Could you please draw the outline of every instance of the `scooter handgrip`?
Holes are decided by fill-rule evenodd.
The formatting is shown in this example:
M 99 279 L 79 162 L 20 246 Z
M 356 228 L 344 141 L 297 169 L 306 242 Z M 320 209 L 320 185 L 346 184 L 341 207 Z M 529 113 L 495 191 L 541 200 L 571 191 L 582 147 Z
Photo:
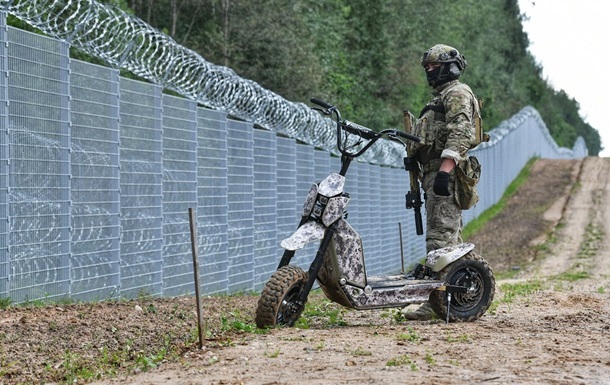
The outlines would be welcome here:
M 326 109 L 330 109 L 334 107 L 334 106 L 329 103 L 326 102 L 321 100 L 314 97 L 313 97 L 309 100 L 313 103 L 322 107 Z
M 396 134 L 402 137 L 418 143 L 421 142 L 421 138 L 404 132 L 397 130 L 396 129 Z

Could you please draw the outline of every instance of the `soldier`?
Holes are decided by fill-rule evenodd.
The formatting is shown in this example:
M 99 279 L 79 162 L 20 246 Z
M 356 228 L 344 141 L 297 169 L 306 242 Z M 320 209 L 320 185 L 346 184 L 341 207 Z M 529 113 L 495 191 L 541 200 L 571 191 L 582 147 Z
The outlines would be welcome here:
M 422 55 L 421 64 L 424 68 L 428 83 L 433 89 L 433 99 L 424 107 L 415 123 L 413 133 L 423 139 L 420 143 L 411 142 L 409 152 L 419 163 L 423 172 L 422 183 L 426 199 L 425 207 L 427 215 L 426 232 L 426 247 L 428 252 L 439 248 L 456 245 L 462 243 L 462 216 L 461 209 L 454 198 L 455 172 L 456 165 L 468 160 L 467 151 L 476 146 L 475 130 L 475 122 L 479 112 L 478 102 L 469 86 L 457 80 L 467 66 L 467 60 L 455 48 L 439 43 L 428 50 Z M 406 319 L 413 320 L 426 320 L 434 318 L 435 314 L 428 303 L 424 303 L 415 311 L 402 311 Z

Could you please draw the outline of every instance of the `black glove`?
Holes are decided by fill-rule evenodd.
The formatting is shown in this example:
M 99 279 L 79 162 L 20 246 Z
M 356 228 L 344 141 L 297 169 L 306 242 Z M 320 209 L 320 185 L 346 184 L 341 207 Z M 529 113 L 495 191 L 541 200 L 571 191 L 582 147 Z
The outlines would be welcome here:
M 433 190 L 436 195 L 443 196 L 450 196 L 449 187 L 449 180 L 450 174 L 446 172 L 439 171 L 434 181 Z

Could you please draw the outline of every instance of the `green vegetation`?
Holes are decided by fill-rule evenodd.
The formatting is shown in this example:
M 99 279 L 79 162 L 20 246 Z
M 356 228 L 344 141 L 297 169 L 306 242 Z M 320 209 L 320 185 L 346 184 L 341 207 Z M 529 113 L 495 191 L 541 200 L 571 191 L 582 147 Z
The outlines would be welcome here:
M 222 316 L 221 319 L 222 328 L 220 329 L 224 332 L 229 331 L 240 331 L 250 333 L 263 333 L 267 332 L 263 329 L 257 328 L 255 324 L 251 322 L 251 317 L 247 317 L 247 316 L 238 311 L 233 312 L 229 312 L 228 316 Z
M 8 298 L 0 298 L 0 309 L 6 309 L 10 307 L 11 305 L 11 299 L 7 297 Z
M 385 318 L 390 317 L 392 318 L 394 322 L 399 323 L 405 322 L 405 318 L 402 312 L 402 309 L 395 309 L 389 308 L 391 309 L 386 309 L 382 310 L 381 317 Z M 426 261 L 424 257 L 421 262 Z
M 435 359 L 434 359 L 430 353 L 427 353 L 424 359 L 429 366 L 435 366 L 437 364 Z
M 501 285 L 500 289 L 504 294 L 502 302 L 507 303 L 511 303 L 518 297 L 528 296 L 538 291 L 542 290 L 543 286 L 542 281 L 536 280 L 530 280 L 525 282 L 513 283 L 506 283 Z
M 451 335 L 448 335 L 446 339 L 446 341 L 452 343 L 459 342 L 466 343 L 470 343 L 472 342 L 470 336 L 466 335 L 461 335 L 456 337 Z
M 321 295 L 319 291 L 313 291 L 299 320 L 296 322 L 294 326 L 302 329 L 308 329 L 312 319 L 319 318 L 327 326 L 342 326 L 346 325 L 343 316 L 347 309 L 339 305 L 332 302 L 322 295 Z
M 514 283 L 505 283 L 500 286 L 500 291 L 504 295 L 499 299 L 494 299 L 488 311 L 489 314 L 495 314 L 499 305 L 502 304 L 506 304 L 510 306 L 515 300 L 518 297 L 530 296 L 534 293 L 543 289 L 543 282 L 539 280 L 529 280 L 529 281 Z
M 571 282 L 574 282 L 579 280 L 586 279 L 590 277 L 590 274 L 586 271 L 580 271 L 572 272 L 574 271 L 569 271 L 558 275 L 554 277 L 554 279 L 559 280 Z
M 362 349 L 364 348 L 359 347 L 351 353 L 355 356 L 372 356 L 372 352 Z
M 409 356 L 405 355 L 401 355 L 401 356 L 394 357 L 387 362 L 386 366 L 394 367 L 399 366 L 409 366 L 410 370 L 415 371 L 419 370 L 415 362 L 410 359 Z
M 147 354 L 141 351 L 134 351 L 131 347 L 131 343 L 119 350 L 110 352 L 106 347 L 100 348 L 101 355 L 93 363 L 90 358 L 72 351 L 66 350 L 60 363 L 55 365 L 47 364 L 44 368 L 50 377 L 59 379 L 61 383 L 71 384 L 84 381 L 86 382 L 100 379 L 109 375 L 116 375 L 122 367 L 126 367 L 132 371 L 145 371 L 155 368 L 162 362 L 167 359 L 175 360 L 178 356 L 178 352 L 171 345 L 170 341 L 166 340 L 165 346 L 160 347 L 154 354 Z
M 417 332 L 412 327 L 408 327 L 407 329 L 407 333 L 402 333 L 398 334 L 397 339 L 400 341 L 406 341 L 413 342 L 415 343 L 420 342 L 421 338 Z
M 578 258 L 585 258 L 590 257 L 598 253 L 600 248 L 603 247 L 603 242 L 605 235 L 602 227 L 601 227 L 594 221 L 595 217 L 595 213 L 591 213 L 592 221 L 586 226 L 584 235 L 584 239 L 580 246 L 578 254 Z
M 275 358 L 279 357 L 279 356 L 281 352 L 279 348 L 271 352 L 265 352 L 265 356 L 269 358 Z

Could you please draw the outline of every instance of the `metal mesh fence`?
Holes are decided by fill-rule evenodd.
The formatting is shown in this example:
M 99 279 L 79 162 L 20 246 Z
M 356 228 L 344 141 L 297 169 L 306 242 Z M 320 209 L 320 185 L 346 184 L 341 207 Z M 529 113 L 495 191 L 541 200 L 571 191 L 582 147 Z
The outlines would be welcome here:
M 9 255 L 8 251 L 10 227 L 9 219 L 9 193 L 8 189 L 9 183 L 8 177 L 9 163 L 9 133 L 8 129 L 9 125 L 8 110 L 8 77 L 4 76 L 8 71 L 8 45 L 4 44 L 0 44 L 0 297 L 7 297 L 10 290 L 8 279 L 10 270 Z M 8 41 L 6 23 L 6 18 L 0 16 L 0 41 L 4 42 Z
M 72 222 L 71 243 L 72 297 L 81 300 L 118 297 L 120 285 L 120 200 L 119 125 L 120 117 L 119 100 L 115 97 L 119 92 L 119 77 L 115 70 L 74 61 L 71 64 L 70 90 L 71 100 L 71 180 L 71 208 Z
M 312 182 L 322 180 L 330 171 L 339 171 L 340 159 L 313 143 L 304 143 L 303 137 L 278 135 L 273 128 L 254 128 L 254 119 L 239 121 L 226 118 L 232 101 L 227 99 L 223 112 L 197 106 L 197 99 L 163 95 L 163 86 L 120 78 L 117 70 L 68 59 L 68 43 L 11 28 L 0 28 L 0 239 L 0 298 L 8 297 L 14 302 L 67 296 L 82 300 L 135 297 L 142 295 L 170 296 L 194 293 L 188 225 L 188 207 L 196 207 L 202 293 L 211 294 L 260 289 L 275 268 L 280 257 L 279 241 L 293 231 L 300 215 L 302 201 Z M 411 212 L 404 210 L 404 195 L 409 185 L 406 172 L 387 163 L 402 163 L 402 154 L 393 160 L 382 144 L 377 149 L 376 165 L 357 161 L 349 171 L 346 190 L 351 194 L 349 221 L 363 237 L 368 274 L 382 274 L 401 268 L 398 226 L 401 222 L 406 264 L 421 258 L 425 253 L 424 237 L 415 237 Z M 557 148 L 536 111 L 528 107 L 490 133 L 493 140 L 474 151 L 484 167 L 480 185 L 481 201 L 474 209 L 463 213 L 467 222 L 499 200 L 505 189 L 531 157 L 562 158 L 586 156 L 585 142 L 579 139 L 573 149 Z M 306 268 L 316 250 L 311 246 L 295 258 L 294 263 Z M 76 31 L 59 28 L 66 40 L 85 39 Z M 15 13 L 25 12 L 25 4 L 42 6 L 45 2 L 14 2 Z M 300 114 L 288 118 L 295 124 L 311 119 Z M 273 114 L 291 114 L 282 108 Z
M 70 185 L 70 126 L 68 46 L 51 38 L 40 39 L 34 34 L 8 33 L 8 62 L 7 71 L 10 75 L 7 86 L 9 127 L 8 132 L 8 146 L 9 162 L 8 173 L 9 207 L 7 220 L 9 224 L 8 245 L 10 279 L 8 283 L 12 297 L 24 300 L 44 297 L 56 298 L 70 292 L 70 259 L 71 245 L 70 238 L 71 216 Z
M 197 116 L 196 103 L 185 99 L 163 95 L 163 133 L 162 137 L 163 201 L 163 251 L 162 255 L 163 277 L 163 295 L 180 295 L 192 292 L 192 261 L 189 218 L 183 214 L 191 207 L 197 207 Z

